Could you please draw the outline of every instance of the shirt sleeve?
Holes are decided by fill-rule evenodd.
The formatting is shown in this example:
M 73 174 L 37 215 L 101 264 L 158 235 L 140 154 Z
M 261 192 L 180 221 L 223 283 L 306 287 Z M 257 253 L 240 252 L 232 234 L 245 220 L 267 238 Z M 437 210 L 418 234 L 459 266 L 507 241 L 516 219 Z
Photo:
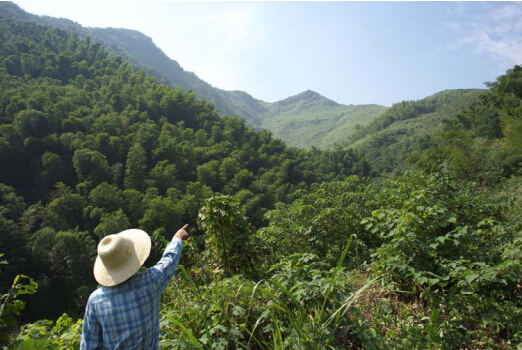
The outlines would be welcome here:
M 182 239 L 175 237 L 167 246 L 162 257 L 158 263 L 154 266 L 152 268 L 155 272 L 159 274 L 160 284 L 159 282 L 161 294 L 165 290 L 173 276 L 177 268 L 182 250 Z
M 91 302 L 88 302 L 86 308 L 83 322 L 83 326 L 81 339 L 80 346 L 80 350 L 101 350 L 103 347 L 103 340 L 102 329 L 101 325 L 98 321 L 92 307 Z

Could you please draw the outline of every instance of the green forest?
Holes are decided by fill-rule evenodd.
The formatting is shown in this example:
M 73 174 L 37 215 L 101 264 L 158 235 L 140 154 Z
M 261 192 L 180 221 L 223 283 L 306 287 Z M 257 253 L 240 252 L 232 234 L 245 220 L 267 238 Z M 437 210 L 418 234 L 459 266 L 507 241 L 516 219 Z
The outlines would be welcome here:
M 276 138 L 283 140 L 288 146 L 308 148 L 312 146 L 319 148 L 326 148 L 345 143 L 357 124 L 363 126 L 381 114 L 387 108 L 379 105 L 341 105 L 309 90 L 273 103 L 266 102 L 255 98 L 242 90 L 226 91 L 212 86 L 191 72 L 185 71 L 178 62 L 168 57 L 160 48 L 156 46 L 151 38 L 138 31 L 121 28 L 107 28 L 85 27 L 68 19 L 34 15 L 25 11 L 12 2 L 0 2 L 0 13 L 26 21 L 53 27 L 77 34 L 81 38 L 89 38 L 94 42 L 101 42 L 110 53 L 121 56 L 123 59 L 139 69 L 156 77 L 159 82 L 178 88 L 182 87 L 186 90 L 192 90 L 199 97 L 203 97 L 214 104 L 219 115 L 236 115 L 245 119 L 246 124 L 257 129 L 270 130 Z
M 522 349 L 522 67 L 515 66 L 482 91 L 469 90 L 442 93 L 422 101 L 401 101 L 349 136 L 349 144 L 328 150 L 290 148 L 266 130 L 258 131 L 248 126 L 240 116 L 220 116 L 212 103 L 190 91 L 165 85 L 88 37 L 0 14 L 0 346 L 4 349 L 78 349 L 87 296 L 97 287 L 92 272 L 98 242 L 104 237 L 132 227 L 144 229 L 152 238 L 153 250 L 145 266 L 155 264 L 175 231 L 188 222 L 192 236 L 185 244 L 180 267 L 162 299 L 160 347 L 167 349 Z

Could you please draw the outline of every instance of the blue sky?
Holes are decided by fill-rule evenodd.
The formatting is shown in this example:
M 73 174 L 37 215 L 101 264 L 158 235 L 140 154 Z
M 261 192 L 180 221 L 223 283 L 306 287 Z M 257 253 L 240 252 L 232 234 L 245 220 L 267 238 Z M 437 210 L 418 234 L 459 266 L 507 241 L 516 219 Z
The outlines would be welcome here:
M 387 105 L 404 100 L 416 100 L 445 89 L 468 88 L 484 88 L 484 82 L 493 80 L 515 64 L 522 63 L 522 2 L 261 2 L 37 2 L 14 1 L 23 8 L 34 14 L 68 18 L 85 26 L 125 28 L 138 30 L 149 36 L 168 56 L 212 85 L 227 90 L 242 90 L 261 100 L 273 102 L 310 89 L 342 104 L 375 104 Z

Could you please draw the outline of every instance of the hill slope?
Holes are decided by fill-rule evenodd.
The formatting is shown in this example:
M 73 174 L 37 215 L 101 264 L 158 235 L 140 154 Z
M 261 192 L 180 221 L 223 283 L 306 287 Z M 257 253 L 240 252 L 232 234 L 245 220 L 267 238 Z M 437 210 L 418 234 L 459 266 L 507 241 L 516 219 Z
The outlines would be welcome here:
M 269 130 L 291 146 L 306 147 L 313 145 L 321 148 L 333 146 L 337 142 L 345 142 L 348 135 L 355 124 L 364 125 L 379 115 L 385 109 L 380 106 L 343 106 L 332 101 L 328 104 L 317 98 L 318 94 L 306 92 L 275 103 L 269 103 L 256 99 L 244 91 L 226 91 L 214 87 L 197 77 L 194 73 L 186 71 L 174 60 L 166 56 L 164 52 L 155 45 L 151 38 L 138 31 L 126 29 L 84 27 L 68 19 L 31 15 L 15 4 L 8 2 L 0 2 L 0 13 L 21 19 L 77 33 L 81 37 L 89 37 L 104 44 L 111 52 L 121 56 L 137 67 L 157 77 L 160 82 L 169 84 L 174 87 L 181 87 L 187 90 L 193 90 L 199 98 L 205 98 L 214 104 L 220 115 L 236 115 L 245 119 L 250 126 Z
M 200 97 L 204 97 L 213 102 L 221 114 L 242 116 L 252 125 L 256 125 L 258 113 L 263 110 L 264 102 L 253 98 L 246 93 L 239 91 L 225 91 L 214 87 L 197 77 L 194 73 L 186 71 L 180 66 L 178 62 L 166 56 L 164 52 L 156 46 L 151 38 L 138 31 L 126 29 L 108 28 L 98 28 L 84 27 L 77 23 L 67 19 L 33 15 L 25 11 L 15 4 L 10 2 L 1 2 L 0 7 L 0 14 L 4 14 L 24 20 L 31 21 L 39 24 L 51 26 L 71 32 L 77 32 L 80 37 L 88 37 L 101 42 L 114 54 L 121 55 L 136 66 L 157 77 L 160 82 L 168 83 L 175 87 L 182 87 L 186 90 L 193 90 Z
M 282 139 L 291 146 L 306 148 L 313 146 L 320 148 L 332 147 L 337 143 L 346 142 L 352 131 L 356 130 L 357 125 L 362 126 L 367 124 L 387 110 L 387 108 L 379 105 L 345 105 L 339 104 L 322 96 L 315 92 L 309 90 L 302 93 L 274 103 L 269 105 L 267 110 L 261 117 L 261 127 L 273 132 L 275 136 Z
M 464 110 L 477 101 L 479 96 L 484 90 L 476 89 L 459 89 L 440 92 L 418 101 L 405 101 L 395 104 L 381 116 L 373 121 L 365 127 L 360 129 L 353 134 L 348 148 L 359 152 L 371 166 L 372 170 L 380 174 L 387 173 L 400 173 L 410 167 L 406 161 L 411 152 L 427 148 L 432 134 L 443 126 L 443 120 Z

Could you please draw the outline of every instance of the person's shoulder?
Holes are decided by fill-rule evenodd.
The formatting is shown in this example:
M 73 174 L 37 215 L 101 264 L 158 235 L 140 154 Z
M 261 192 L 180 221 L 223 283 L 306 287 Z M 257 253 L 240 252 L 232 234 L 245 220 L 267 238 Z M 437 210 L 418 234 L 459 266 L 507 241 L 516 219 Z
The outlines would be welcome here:
M 88 302 L 89 303 L 94 303 L 98 301 L 102 300 L 106 298 L 106 296 L 103 290 L 103 287 L 100 287 L 93 291 L 89 297 Z
M 153 266 L 151 267 L 145 271 L 136 274 L 135 281 L 135 288 L 140 288 L 144 286 L 151 285 L 152 285 L 159 279 L 161 274 L 160 273 L 156 267 L 157 266 Z

